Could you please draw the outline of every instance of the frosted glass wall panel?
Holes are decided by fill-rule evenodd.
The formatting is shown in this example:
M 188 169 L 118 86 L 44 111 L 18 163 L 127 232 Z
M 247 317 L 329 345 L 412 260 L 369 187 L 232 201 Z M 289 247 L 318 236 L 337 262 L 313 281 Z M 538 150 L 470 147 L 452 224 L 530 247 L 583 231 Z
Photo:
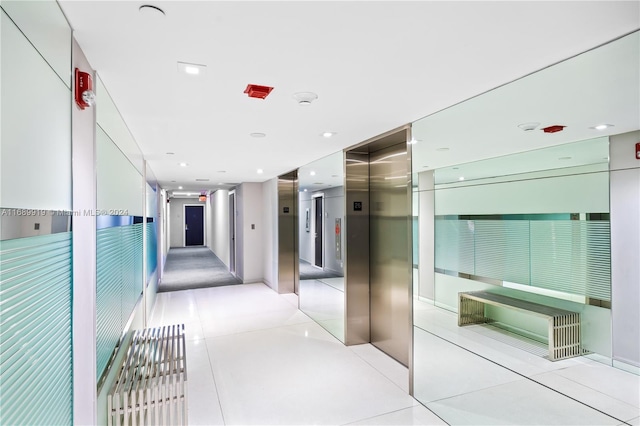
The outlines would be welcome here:
M 609 221 L 533 221 L 531 225 L 531 284 L 535 286 L 568 293 L 584 295 L 593 298 L 607 301 L 611 301 L 610 229 Z
M 2 424 L 72 425 L 71 292 L 72 287 L 71 232 L 57 234 L 0 241 L 0 382 L 2 386 L 0 409 Z
M 97 210 L 105 215 L 143 216 L 144 190 L 142 176 L 113 141 L 99 125 L 96 130 L 97 156 Z
M 475 268 L 475 260 L 473 226 L 473 221 L 464 221 L 440 219 L 435 219 L 435 267 L 440 270 L 460 272 L 470 274 L 474 274 Z
M 0 168 L 0 206 L 6 208 L 21 208 L 71 210 L 71 98 L 70 89 L 50 67 L 3 11 L 1 17 L 1 79 L 2 95 L 1 99 Z
M 142 174 L 144 167 L 142 154 L 136 142 L 123 119 L 100 77 L 98 75 L 95 84 L 96 95 L 100 106 L 96 110 L 96 119 L 99 126 L 114 142 L 120 150 L 129 160 L 140 174 Z
M 475 220 L 474 224 L 475 244 L 475 258 L 476 262 L 475 275 L 492 278 L 524 284 L 529 284 L 529 221 L 515 220 Z
M 97 310 L 97 378 L 101 376 L 122 335 L 128 320 L 142 291 L 142 223 L 133 225 L 115 226 L 97 230 L 97 294 L 96 298 Z
M 157 222 L 155 221 L 146 224 L 146 248 L 147 275 L 146 279 L 149 280 L 157 268 Z
M 57 2 L 53 0 L 28 1 L 22 0 L 2 0 L 0 4 L 2 8 L 15 23 L 38 51 L 67 87 L 71 88 L 72 75 L 70 71 L 71 57 L 71 29 Z
M 556 174 L 561 172 L 569 175 L 544 177 L 537 174 L 530 176 L 523 176 L 517 181 L 478 184 L 474 185 L 450 187 L 436 186 L 435 199 L 436 215 L 452 215 L 527 214 L 543 214 L 565 212 L 609 212 L 608 190 L 609 186 L 608 173 L 592 172 L 593 166 L 586 174 L 571 174 L 578 171 L 574 168 L 552 171 Z M 604 167 L 598 164 L 597 168 Z

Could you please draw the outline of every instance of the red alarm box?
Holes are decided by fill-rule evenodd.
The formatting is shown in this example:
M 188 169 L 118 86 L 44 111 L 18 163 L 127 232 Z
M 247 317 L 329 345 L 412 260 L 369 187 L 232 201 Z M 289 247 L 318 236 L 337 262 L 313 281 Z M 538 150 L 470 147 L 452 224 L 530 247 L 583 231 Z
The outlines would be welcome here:
M 93 91 L 92 77 L 89 73 L 83 72 L 76 68 L 75 71 L 75 101 L 79 108 L 83 110 L 88 107 L 94 105 L 95 101 L 95 95 Z

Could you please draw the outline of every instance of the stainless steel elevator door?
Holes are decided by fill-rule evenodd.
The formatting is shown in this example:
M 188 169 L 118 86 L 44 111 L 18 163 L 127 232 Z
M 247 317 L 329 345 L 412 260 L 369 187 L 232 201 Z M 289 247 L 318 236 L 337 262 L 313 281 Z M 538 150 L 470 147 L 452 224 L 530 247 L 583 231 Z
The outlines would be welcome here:
M 411 325 L 409 298 L 411 278 L 409 232 L 410 203 L 408 189 L 410 174 L 406 142 L 370 153 L 370 311 L 371 343 L 403 364 L 408 366 Z

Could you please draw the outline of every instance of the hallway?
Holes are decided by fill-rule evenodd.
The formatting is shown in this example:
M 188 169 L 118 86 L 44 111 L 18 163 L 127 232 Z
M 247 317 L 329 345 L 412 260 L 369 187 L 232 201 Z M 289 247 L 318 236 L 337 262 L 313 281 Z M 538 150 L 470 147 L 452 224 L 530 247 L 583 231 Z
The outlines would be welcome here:
M 184 322 L 187 339 L 187 353 L 189 425 L 242 424 L 409 424 L 440 425 L 445 423 L 407 394 L 408 370 L 369 344 L 347 347 L 297 309 L 297 297 L 292 294 L 278 295 L 262 283 L 163 293 L 159 294 L 150 327 Z
M 230 273 L 226 265 L 207 247 L 185 247 L 183 248 L 171 248 L 168 254 L 163 276 L 158 288 L 158 292 L 166 292 L 192 289 L 240 284 L 241 280 Z

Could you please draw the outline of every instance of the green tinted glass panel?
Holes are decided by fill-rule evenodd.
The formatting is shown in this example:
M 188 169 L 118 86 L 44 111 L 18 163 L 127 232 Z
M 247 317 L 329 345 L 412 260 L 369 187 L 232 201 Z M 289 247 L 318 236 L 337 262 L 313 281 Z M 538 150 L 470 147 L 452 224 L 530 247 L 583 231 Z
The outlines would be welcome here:
M 523 284 L 529 284 L 529 221 L 517 220 L 476 220 L 473 225 L 475 237 L 475 275 Z
M 147 282 L 156 270 L 157 266 L 157 245 L 156 222 L 146 223 L 147 229 L 146 239 L 147 267 Z
M 142 240 L 143 223 L 125 226 L 119 226 L 101 229 L 97 231 L 97 360 L 97 374 L 98 378 L 102 375 L 125 329 L 126 324 L 142 292 Z
M 72 267 L 71 232 L 0 241 L 0 378 L 1 388 L 0 403 L 1 423 L 9 425 L 68 425 L 73 423 L 72 412 L 72 366 L 71 315 Z
M 610 232 L 610 221 L 579 221 L 545 221 L 531 222 L 531 282 L 533 286 L 575 294 L 584 295 L 588 297 L 607 301 L 611 301 Z
M 474 248 L 473 221 L 440 219 L 436 218 L 435 223 L 435 268 L 443 270 L 474 274 L 475 255 Z

